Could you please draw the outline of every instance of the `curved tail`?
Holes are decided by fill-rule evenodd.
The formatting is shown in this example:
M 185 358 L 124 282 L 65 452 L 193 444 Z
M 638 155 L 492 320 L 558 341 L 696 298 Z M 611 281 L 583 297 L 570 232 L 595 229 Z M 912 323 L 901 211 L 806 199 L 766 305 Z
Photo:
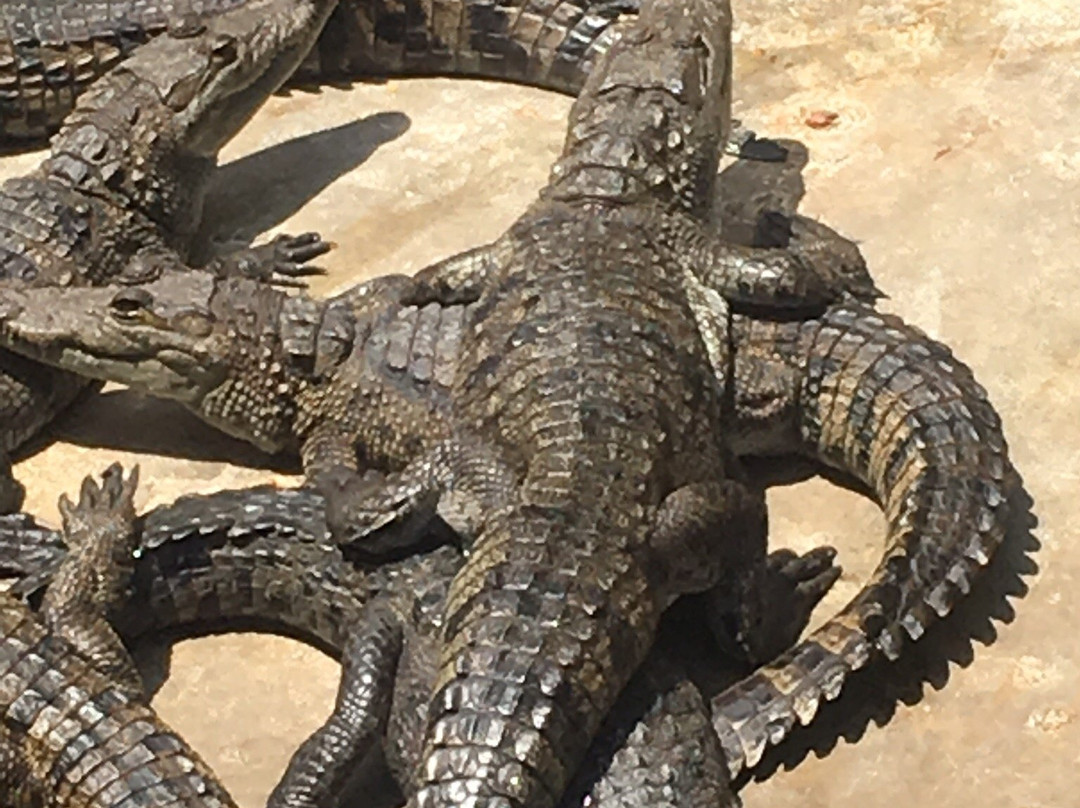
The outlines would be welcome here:
M 813 719 L 822 701 L 836 698 L 850 673 L 864 666 L 877 652 L 895 660 L 906 637 L 917 641 L 935 616 L 944 618 L 1003 541 L 1008 518 L 1004 483 L 1011 468 L 999 419 L 970 370 L 954 358 L 948 348 L 894 317 L 857 305 L 834 306 L 821 320 L 790 326 L 799 333 L 792 341 L 777 341 L 781 351 L 794 349 L 799 355 L 782 357 L 802 370 L 796 411 L 803 451 L 869 485 L 883 507 L 887 521 L 886 550 L 870 581 L 844 609 L 788 652 L 713 698 L 714 721 L 733 776 L 757 763 L 767 748 L 782 742 L 797 721 L 805 726 Z

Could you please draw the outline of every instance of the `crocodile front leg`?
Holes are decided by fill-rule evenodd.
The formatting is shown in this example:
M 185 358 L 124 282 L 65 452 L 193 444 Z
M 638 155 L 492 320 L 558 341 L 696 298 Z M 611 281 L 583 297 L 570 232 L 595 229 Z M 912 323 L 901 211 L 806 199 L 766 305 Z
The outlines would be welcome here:
M 505 238 L 491 244 L 469 249 L 427 267 L 415 274 L 401 294 L 402 305 L 422 306 L 432 303 L 447 305 L 471 303 L 479 299 L 490 277 L 512 254 L 512 247 Z
M 284 234 L 263 245 L 243 247 L 229 251 L 210 260 L 203 269 L 220 279 L 245 278 L 276 286 L 302 288 L 306 286 L 302 278 L 313 275 L 326 274 L 324 270 L 308 263 L 333 249 L 333 244 L 323 241 L 318 233 L 308 232 L 296 236 Z M 150 282 L 166 274 L 190 271 L 189 266 L 176 252 L 155 245 L 138 251 L 128 260 L 116 279 L 120 283 L 131 285 Z
M 692 272 L 707 286 L 718 292 L 729 302 L 764 307 L 768 309 L 803 309 L 827 304 L 845 296 L 871 303 L 882 295 L 873 283 L 858 246 L 826 226 L 804 217 L 791 219 L 792 238 L 788 247 L 754 247 L 731 243 L 706 232 L 684 236 Z
M 308 232 L 296 236 L 283 234 L 262 245 L 245 247 L 231 251 L 208 262 L 205 268 L 219 277 L 244 277 L 276 285 L 303 288 L 307 285 L 301 279 L 309 276 L 326 274 L 324 270 L 309 263 L 333 249 L 333 244 L 322 240 L 318 233 Z

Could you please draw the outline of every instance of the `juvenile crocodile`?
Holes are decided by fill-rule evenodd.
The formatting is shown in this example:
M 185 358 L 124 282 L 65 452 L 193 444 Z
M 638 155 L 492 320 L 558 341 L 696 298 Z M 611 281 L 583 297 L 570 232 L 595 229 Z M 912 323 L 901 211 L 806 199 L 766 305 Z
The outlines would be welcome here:
M 91 806 L 98 808 L 144 805 L 190 806 L 194 808 L 231 808 L 235 805 L 214 778 L 208 766 L 142 702 L 137 671 L 107 619 L 121 604 L 134 564 L 132 553 L 138 544 L 132 498 L 137 478 L 134 472 L 125 481 L 118 465 L 106 470 L 101 487 L 88 477 L 76 505 L 61 497 L 65 541 L 73 550 L 61 563 L 38 615 L 10 593 L 0 593 L 0 725 L 0 795 L 7 806 Z
M 390 688 L 396 693 L 384 745 L 386 757 L 399 779 L 405 780 L 416 763 L 447 589 L 462 560 L 459 551 L 446 545 L 395 562 L 364 568 L 349 562 L 328 535 L 322 498 L 312 491 L 263 488 L 187 497 L 152 511 L 136 522 L 141 539 L 136 559 L 125 559 L 134 569 L 131 594 L 110 618 L 129 647 L 141 638 L 199 634 L 250 627 L 297 636 L 342 658 L 345 666 L 337 709 L 330 720 L 298 753 L 270 801 L 270 806 L 322 806 L 338 803 L 341 783 L 362 763 L 353 742 L 363 728 L 350 723 L 355 705 L 368 693 L 389 703 Z M 686 672 L 685 654 L 708 654 L 696 633 L 689 640 L 673 625 L 636 680 L 616 706 L 575 784 L 559 802 L 561 806 L 692 808 L 738 804 L 728 789 L 726 769 L 703 696 Z M 36 598 L 42 588 L 50 598 L 67 565 L 61 536 L 20 514 L 0 517 L 0 571 L 20 576 L 11 591 Z M 798 632 L 813 604 L 835 578 L 829 554 L 813 553 L 801 560 L 778 555 L 772 565 L 778 581 L 801 586 L 804 598 L 791 613 Z M 397 638 L 387 644 L 391 659 L 373 660 L 360 653 L 364 633 L 380 630 L 388 621 Z
M 293 82 L 374 76 L 435 74 L 507 79 L 576 95 L 596 59 L 610 45 L 611 24 L 622 15 L 637 14 L 639 0 L 511 0 L 497 4 L 467 0 L 447 0 L 403 3 L 378 0 L 343 0 L 295 77 Z M 235 10 L 251 0 L 112 0 L 108 3 L 91 3 L 80 0 L 13 0 L 0 6 L 0 134 L 11 140 L 37 140 L 57 129 L 77 98 L 91 83 L 127 57 L 134 49 L 183 20 L 204 21 L 218 14 Z
M 205 188 L 219 151 L 304 57 L 333 6 L 334 0 L 252 0 L 244 7 L 213 19 L 208 25 L 179 29 L 148 44 L 84 96 L 53 143 L 50 154 L 36 170 L 0 185 L 0 277 L 32 284 L 82 286 L 125 278 L 141 279 L 164 266 L 182 267 L 200 219 Z M 42 428 L 85 387 L 85 382 L 5 354 L 0 357 L 0 454 L 10 452 Z M 210 269 L 223 274 L 275 270 L 289 274 L 302 272 L 301 263 L 327 248 L 310 234 L 214 261 Z M 10 508 L 22 496 L 8 469 L 3 504 Z

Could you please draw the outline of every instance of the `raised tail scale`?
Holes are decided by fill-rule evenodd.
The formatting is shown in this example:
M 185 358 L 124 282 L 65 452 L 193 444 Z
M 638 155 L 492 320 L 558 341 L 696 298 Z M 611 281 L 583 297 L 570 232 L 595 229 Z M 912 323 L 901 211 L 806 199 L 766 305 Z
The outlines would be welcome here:
M 736 338 L 736 374 L 747 402 L 769 374 L 761 371 L 780 361 L 795 382 L 786 414 L 797 427 L 800 451 L 859 479 L 871 489 L 883 507 L 887 523 L 885 554 L 870 581 L 844 609 L 792 649 L 713 700 L 714 720 L 732 776 L 758 763 L 767 748 L 784 740 L 796 722 L 807 725 L 824 701 L 836 698 L 850 673 L 863 667 L 877 652 L 896 660 L 907 640 L 918 641 L 932 620 L 946 616 L 1002 543 L 1010 514 L 1004 487 L 1012 472 L 999 418 L 970 371 L 946 347 L 895 317 L 854 305 L 833 307 L 819 320 L 781 325 L 744 320 Z

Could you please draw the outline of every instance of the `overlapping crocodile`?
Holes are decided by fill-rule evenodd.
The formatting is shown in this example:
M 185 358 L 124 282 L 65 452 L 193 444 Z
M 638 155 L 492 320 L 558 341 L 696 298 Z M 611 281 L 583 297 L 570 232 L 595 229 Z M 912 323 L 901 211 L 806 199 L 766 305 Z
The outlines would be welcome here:
M 756 763 L 767 745 L 778 743 L 797 721 L 807 723 L 822 700 L 835 696 L 847 674 L 883 648 L 893 657 L 899 648 L 901 624 L 925 628 L 937 612 L 928 607 L 933 592 L 947 588 L 940 610 L 965 591 L 1001 538 L 1008 516 L 1001 490 L 1010 469 L 997 418 L 969 371 L 940 345 L 896 318 L 843 304 L 805 322 L 785 323 L 737 316 L 731 348 L 737 383 L 732 432 L 736 450 L 749 455 L 800 453 L 862 478 L 882 503 L 892 503 L 886 558 L 902 558 L 913 572 L 905 584 L 893 577 L 898 562 L 883 563 L 875 578 L 838 622 L 830 623 L 795 652 L 712 701 L 713 714 L 732 773 Z M 456 364 L 465 307 L 401 307 L 391 303 L 393 286 L 368 305 L 369 316 L 355 321 L 352 355 L 362 361 L 356 376 L 385 379 L 422 397 L 444 398 Z M 235 579 L 221 586 L 223 608 L 243 609 L 243 616 L 286 620 L 295 630 L 304 620 L 325 627 L 337 624 L 317 610 L 329 601 L 331 613 L 348 614 L 340 598 L 300 596 L 318 586 L 266 587 L 275 593 L 269 604 L 236 588 Z M 120 369 L 134 346 L 147 343 L 155 328 L 132 319 L 112 332 L 112 355 L 102 339 L 79 347 L 88 353 L 76 367 L 96 367 L 111 378 L 133 379 Z M 308 516 L 319 499 L 302 491 L 274 493 L 287 499 L 277 511 L 258 502 L 238 512 L 256 520 L 255 533 L 294 535 L 287 526 L 310 519 L 324 532 L 322 515 Z M 304 568 L 330 588 L 345 578 L 300 551 L 298 564 L 287 563 L 287 552 L 258 553 L 257 542 L 249 548 L 291 574 Z M 214 519 L 201 517 L 202 498 L 194 498 L 161 533 L 215 535 Z M 147 302 L 144 323 L 183 324 L 178 315 L 189 302 L 159 298 Z M 885 480 L 858 457 L 922 465 L 920 471 Z M 183 334 L 172 340 L 164 327 L 157 332 L 157 351 L 176 356 L 192 349 Z M 254 580 L 238 548 L 220 551 L 240 581 Z M 32 534 L 18 554 L 36 565 L 46 541 Z M 843 414 L 867 401 L 879 401 L 860 424 L 842 424 Z M 311 346 L 333 344 L 315 335 L 341 319 L 331 316 L 309 322 Z M 203 614 L 192 597 L 176 607 L 162 607 L 166 616 Z M 314 354 L 277 355 L 294 369 L 314 366 Z M 87 307 L 98 327 L 110 318 L 107 299 Z M 224 354 L 207 368 L 209 374 L 225 372 L 236 353 Z M 225 293 L 218 289 L 217 325 L 227 327 Z M 178 388 L 179 377 L 162 373 L 159 393 Z M 258 355 L 259 342 L 235 346 L 236 352 Z M 337 634 L 320 642 L 341 648 L 345 635 Z M 970 412 L 945 428 L 947 412 Z M 943 489 L 957 492 L 951 504 L 939 494 Z M 953 504 L 970 519 L 950 518 Z M 38 332 L 45 345 L 60 333 Z M 63 338 L 89 332 L 72 327 Z M 303 612 L 294 622 L 287 616 L 298 607 Z M 58 303 L 39 296 L 34 305 Z M 208 353 L 187 353 L 190 358 L 206 359 Z M 141 585 L 158 586 L 151 575 Z M 183 560 L 204 557 L 178 553 Z M 919 559 L 938 558 L 936 566 Z
M 730 95 L 730 17 L 721 9 L 677 7 L 643 15 L 640 26 L 629 29 L 575 107 L 570 143 L 545 199 L 508 236 L 508 253 L 522 263 L 517 275 L 551 303 L 565 327 L 592 335 L 579 346 L 595 365 L 595 414 L 613 432 L 597 442 L 582 443 L 587 474 L 570 494 L 565 530 L 537 513 L 533 488 L 527 502 L 515 500 L 514 459 L 482 457 L 470 495 L 478 499 L 456 509 L 487 524 L 497 555 L 511 560 L 491 579 L 502 594 L 482 603 L 473 623 L 455 623 L 463 602 L 450 596 L 447 639 L 463 681 L 440 683 L 458 694 L 446 702 L 448 715 L 433 714 L 425 777 L 415 800 L 453 803 L 467 793 L 493 803 L 547 804 L 564 789 L 590 738 L 650 645 L 662 609 L 680 592 L 719 584 L 722 569 L 709 564 L 710 557 L 739 571 L 723 588 L 736 604 L 723 610 L 740 624 L 736 639 L 750 645 L 765 562 L 759 502 L 743 523 L 718 508 L 725 496 L 733 504 L 744 498 L 737 487 L 722 485 L 727 465 L 712 427 L 720 407 L 712 376 L 723 368 L 726 327 L 716 292 L 760 302 L 779 293 L 754 284 L 777 273 L 778 290 L 801 303 L 806 274 L 794 253 L 744 250 L 711 238 L 695 219 L 707 211 L 719 147 L 726 133 Z M 305 440 L 305 462 L 334 474 L 337 466 L 355 466 L 356 436 L 334 435 L 342 426 L 323 414 L 322 426 Z M 290 411 L 228 386 L 200 403 L 224 419 L 243 408 L 288 416 Z M 613 347 L 644 365 L 639 381 L 627 383 L 600 354 Z M 514 636 L 537 639 L 488 651 L 485 624 L 514 626 Z M 467 460 L 471 450 L 462 434 L 417 434 Z M 724 542 L 731 550 L 709 551 L 706 543 L 727 524 L 752 534 Z M 528 536 L 544 522 L 561 537 L 540 539 L 534 550 L 510 535 Z M 497 706 L 510 691 L 524 712 L 507 722 Z M 613 293 L 621 270 L 627 291 L 638 285 L 648 293 L 627 295 L 637 311 Z M 137 320 L 143 315 L 138 300 L 130 296 L 113 310 Z M 497 766 L 491 767 L 485 727 L 498 730 Z M 606 394 L 630 425 L 604 421 Z M 502 584 L 518 580 L 548 581 L 538 593 Z M 532 346 L 541 346 L 553 323 L 537 323 Z M 622 480 L 623 499 L 609 504 L 611 479 Z M 636 452 L 603 461 L 616 445 L 639 447 Z M 527 327 L 505 311 L 488 321 L 497 332 L 501 320 Z M 483 684 L 505 664 L 507 679 L 493 688 Z M 634 52 L 635 46 L 658 58 L 656 72 Z M 533 397 L 540 414 L 563 400 Z M 542 615 L 544 602 L 555 604 L 567 620 Z M 458 597 L 470 587 L 468 566 L 455 585 Z M 449 405 L 454 418 L 477 418 L 461 413 L 457 396 Z M 614 437 L 628 429 L 641 440 L 622 441 Z M 402 448 L 403 457 L 415 456 L 421 444 Z M 562 449 L 535 457 L 567 458 Z M 548 718 L 534 727 L 537 709 Z M 629 582 L 626 596 L 612 589 Z M 325 402 L 327 391 L 308 388 Z M 568 267 L 576 283 L 564 283 Z M 647 476 L 635 483 L 634 468 Z M 270 357 L 256 357 L 264 370 Z M 613 316 L 596 318 L 608 306 Z M 660 503 L 674 493 L 666 511 Z
M 361 767 L 366 749 L 357 739 L 384 741 L 385 756 L 400 781 L 407 782 L 419 752 L 426 693 L 432 678 L 446 592 L 463 559 L 455 548 L 435 545 L 419 554 L 376 566 L 357 566 L 329 539 L 322 498 L 309 489 L 281 490 L 265 487 L 183 498 L 138 520 L 138 556 L 123 559 L 134 568 L 131 597 L 115 603 L 110 619 L 129 647 L 144 638 L 255 627 L 295 635 L 342 658 L 345 666 L 337 707 L 330 721 L 300 750 L 270 801 L 272 808 L 333 805 L 342 797 L 342 784 Z M 558 803 L 566 808 L 587 805 L 609 808 L 632 805 L 679 808 L 736 804 L 703 696 L 687 672 L 686 653 L 710 654 L 698 635 L 683 639 L 673 627 L 614 710 L 571 788 Z M 0 570 L 20 577 L 11 591 L 36 600 L 43 588 L 48 599 L 70 563 L 61 536 L 22 514 L 0 517 Z M 835 577 L 828 554 L 814 553 L 802 560 L 778 554 L 773 567 L 778 582 L 800 586 L 806 598 L 790 617 L 800 624 Z M 350 723 L 367 692 L 383 700 L 391 689 L 397 694 L 384 732 L 365 738 L 363 725 Z M 387 659 L 374 660 L 359 653 L 364 636 L 386 628 Z
M 231 808 L 235 805 L 199 756 L 145 704 L 137 670 L 108 621 L 123 606 L 139 540 L 132 498 L 137 478 L 134 472 L 125 480 L 118 465 L 106 470 L 100 487 L 88 477 L 76 505 L 61 497 L 65 544 L 72 549 L 59 564 L 38 614 L 9 592 L 0 593 L 0 730 L 0 791 L 5 805 L 20 808 L 34 806 L 92 806 L 98 808 L 144 805 L 186 806 L 192 808 Z
M 821 701 L 836 695 L 846 675 L 880 652 L 895 658 L 905 635 L 914 638 L 968 588 L 1001 539 L 1008 516 L 1001 485 L 1011 471 L 999 420 L 969 370 L 943 346 L 894 317 L 879 314 L 865 305 L 834 305 L 821 316 L 793 323 L 735 316 L 731 350 L 735 381 L 730 433 L 735 451 L 746 455 L 798 453 L 822 461 L 864 481 L 890 516 L 885 558 L 873 579 L 846 611 L 787 656 L 715 701 L 716 720 L 733 773 L 756 762 L 768 744 L 778 742 L 797 721 L 809 722 Z M 380 279 L 326 303 L 291 298 L 250 281 L 216 279 L 206 274 L 195 286 L 168 277 L 133 289 L 3 291 L 0 308 L 3 339 L 34 357 L 160 395 L 178 397 L 209 420 L 250 439 L 281 441 L 296 430 L 302 403 L 315 375 L 352 384 L 338 412 L 343 431 L 355 428 L 345 417 L 377 405 L 386 385 L 442 408 L 456 370 L 467 306 L 402 307 L 394 302 L 404 278 Z M 224 403 L 243 400 L 266 405 L 246 410 L 233 404 L 226 419 Z M 269 379 L 258 367 L 262 356 L 275 368 Z M 280 420 L 251 418 L 259 412 L 282 412 Z
M 945 614 L 1000 541 L 1005 512 L 1000 483 L 1009 468 L 999 424 L 982 391 L 945 349 L 895 320 L 851 303 L 802 323 L 736 321 L 735 342 L 759 347 L 734 352 L 736 412 L 740 413 L 743 446 L 758 450 L 795 447 L 863 478 L 879 495 L 890 521 L 889 552 L 870 587 L 838 618 L 779 661 L 717 700 L 717 722 L 733 771 L 756 760 L 766 743 L 783 736 L 796 720 L 810 720 L 821 699 L 834 695 L 847 672 L 863 664 L 875 650 L 895 656 L 904 634 L 916 639 L 934 614 Z M 334 372 L 357 340 L 348 306 L 321 307 L 302 300 L 252 312 L 288 326 L 267 339 L 277 347 L 285 336 L 285 356 L 310 376 Z M 68 323 L 49 333 L 26 328 L 32 296 L 6 311 L 18 325 L 9 335 L 30 354 L 120 380 L 130 372 L 115 369 L 125 361 L 109 355 L 124 327 L 106 335 L 87 336 L 85 321 L 74 328 L 79 340 L 113 342 L 113 347 L 68 346 L 69 356 L 47 355 Z M 269 385 L 250 385 L 259 393 L 245 403 L 246 388 L 255 369 L 233 354 L 227 361 L 245 381 L 230 379 L 208 394 L 190 378 L 178 390 L 220 424 L 253 403 L 255 412 L 270 410 Z M 129 291 L 112 295 L 112 316 L 129 319 L 127 335 L 177 327 L 177 311 L 167 286 L 141 286 L 151 297 Z M 213 280 L 201 282 L 193 299 L 206 298 L 206 307 L 191 306 L 196 322 L 214 321 L 243 282 L 232 282 L 232 292 Z M 174 333 L 152 350 L 157 364 L 168 350 L 197 355 L 198 335 Z M 273 428 L 295 440 L 300 407 L 292 406 Z M 496 264 L 506 257 L 497 251 L 479 251 L 456 266 Z M 399 440 L 378 424 L 363 449 L 378 458 L 379 442 Z M 377 375 L 352 386 L 382 397 L 386 379 Z M 184 370 L 165 362 L 153 371 L 162 379 L 185 375 Z M 945 519 L 955 508 L 972 516 L 970 522 Z M 419 401 L 422 416 L 429 419 L 435 410 L 429 402 Z M 398 443 L 382 450 L 391 455 L 411 449 Z M 261 422 L 253 431 L 256 439 L 268 439 Z M 111 309 L 102 298 L 94 318 Z M 429 306 L 427 317 L 452 309 Z M 172 314 L 154 322 L 145 312 Z
M 572 0 L 554 3 L 543 0 L 514 0 L 497 4 L 467 0 L 443 2 L 387 3 L 380 0 L 342 0 L 293 82 L 328 81 L 338 78 L 435 74 L 507 79 L 576 95 L 597 57 L 610 45 L 611 24 L 622 16 L 637 14 L 639 0 Z M 7 139 L 38 139 L 57 128 L 82 92 L 139 46 L 173 26 L 204 22 L 216 15 L 240 8 L 251 0 L 112 0 L 104 5 L 71 0 L 17 0 L 0 6 L 0 132 Z
M 166 266 L 182 269 L 201 217 L 203 197 L 219 151 L 305 56 L 334 4 L 332 0 L 254 0 L 238 10 L 155 39 L 83 96 L 40 167 L 27 175 L 7 180 L 0 188 L 0 277 L 34 285 L 84 286 L 125 278 L 142 279 Z M 4 353 L 0 358 L 0 452 L 5 455 L 35 434 L 86 386 L 84 381 Z M 325 245 L 308 234 L 215 260 L 210 269 L 225 274 L 272 270 L 302 272 L 301 262 L 325 251 Z M 1 504 L 10 509 L 22 495 L 7 469 Z
M 852 288 L 846 279 L 864 267 L 792 250 L 752 249 L 720 240 L 708 226 L 719 156 L 730 126 L 731 13 L 725 2 L 646 2 L 597 65 L 571 110 L 566 146 L 539 198 L 496 243 L 419 273 L 402 293 L 406 301 L 473 302 L 446 412 L 401 417 L 412 402 L 402 395 L 364 414 L 375 429 L 394 429 L 407 464 L 382 482 L 357 481 L 354 443 L 328 433 L 317 436 L 324 450 L 311 476 L 324 489 L 339 534 L 370 551 L 401 550 L 377 532 L 389 522 L 427 524 L 438 514 L 454 528 L 470 555 L 450 587 L 424 741 L 409 807 L 544 808 L 564 791 L 605 717 L 653 644 L 662 613 L 682 594 L 713 590 L 716 624 L 751 658 L 765 611 L 766 560 L 763 500 L 744 484 L 729 454 L 720 413 L 728 385 L 726 300 L 783 309 L 812 306 Z M 832 280 L 819 295 L 806 286 Z

